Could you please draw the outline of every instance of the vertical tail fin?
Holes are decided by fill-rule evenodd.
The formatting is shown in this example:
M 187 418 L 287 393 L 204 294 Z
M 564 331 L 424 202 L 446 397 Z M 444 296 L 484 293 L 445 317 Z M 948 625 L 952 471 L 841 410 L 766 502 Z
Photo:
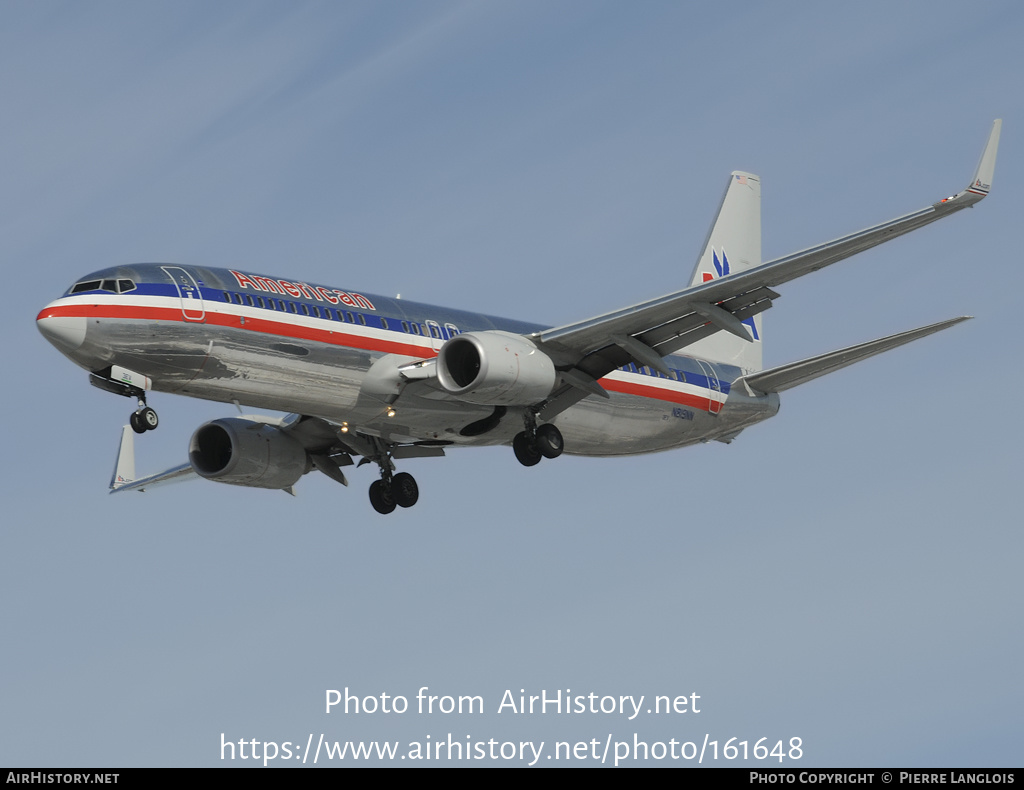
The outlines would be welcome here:
M 716 218 L 710 230 L 690 282 L 692 286 L 749 269 L 761 263 L 761 233 L 760 180 L 758 176 L 735 170 L 731 175 Z M 688 346 L 686 353 L 713 361 L 734 364 L 750 372 L 762 370 L 762 339 L 761 314 L 743 321 L 752 337 L 752 343 L 723 331 Z

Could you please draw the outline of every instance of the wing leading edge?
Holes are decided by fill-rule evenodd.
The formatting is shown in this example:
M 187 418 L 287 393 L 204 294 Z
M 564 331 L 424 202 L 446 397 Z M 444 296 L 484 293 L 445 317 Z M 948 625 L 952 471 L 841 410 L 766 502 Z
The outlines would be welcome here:
M 561 370 L 568 371 L 563 388 L 550 399 L 545 410 L 556 412 L 587 395 L 582 384 L 571 379 L 587 376 L 586 386 L 592 386 L 596 380 L 629 361 L 655 366 L 652 359 L 665 356 L 722 330 L 752 341 L 741 323 L 767 309 L 779 295 L 773 288 L 936 221 L 977 203 L 988 194 L 993 176 L 1002 120 L 996 120 L 970 185 L 959 192 L 919 210 L 784 257 L 616 311 L 537 333 L 530 338 L 552 357 Z

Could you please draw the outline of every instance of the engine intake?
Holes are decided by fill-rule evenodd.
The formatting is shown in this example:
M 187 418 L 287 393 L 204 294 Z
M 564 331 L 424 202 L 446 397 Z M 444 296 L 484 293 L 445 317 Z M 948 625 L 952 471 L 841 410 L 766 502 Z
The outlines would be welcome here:
M 437 365 L 438 381 L 447 392 L 467 402 L 486 405 L 531 405 L 543 400 L 551 393 L 557 380 L 557 374 L 550 358 L 523 336 L 500 331 L 466 333 L 451 338 L 440 349 Z
M 257 421 L 238 418 L 224 418 L 207 423 L 199 428 L 191 438 L 189 446 L 189 460 L 196 473 L 207 479 L 229 484 L 272 489 L 283 489 L 292 486 L 300 477 L 311 469 L 311 461 L 300 443 L 274 426 Z

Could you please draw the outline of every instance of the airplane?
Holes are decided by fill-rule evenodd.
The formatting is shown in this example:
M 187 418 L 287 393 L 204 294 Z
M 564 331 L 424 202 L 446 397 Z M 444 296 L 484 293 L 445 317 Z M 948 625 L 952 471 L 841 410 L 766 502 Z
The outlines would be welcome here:
M 110 490 L 117 494 L 196 476 L 228 484 L 293 492 L 298 479 L 314 469 L 347 486 L 344 467 L 376 463 L 380 476 L 368 489 L 372 507 L 382 515 L 415 505 L 420 495 L 416 480 L 394 464 L 411 458 L 443 456 L 448 448 L 508 444 L 525 467 L 562 455 L 615 456 L 661 451 L 713 440 L 729 443 L 746 428 L 776 414 L 784 390 L 969 319 L 961 316 L 766 370 L 762 368 L 762 313 L 773 305 L 782 284 L 979 203 L 991 189 L 1001 125 L 996 119 L 970 186 L 923 209 L 768 262 L 761 261 L 760 177 L 749 172 L 733 172 L 687 288 L 588 319 L 551 327 L 230 269 L 156 263 L 116 266 L 85 275 L 37 315 L 37 327 L 49 342 L 88 373 L 92 385 L 138 401 L 122 436 Z M 134 436 L 158 427 L 158 415 L 146 401 L 151 390 L 289 413 L 283 418 L 255 415 L 219 418 L 200 426 L 189 440 L 188 462 L 158 474 L 135 477 Z

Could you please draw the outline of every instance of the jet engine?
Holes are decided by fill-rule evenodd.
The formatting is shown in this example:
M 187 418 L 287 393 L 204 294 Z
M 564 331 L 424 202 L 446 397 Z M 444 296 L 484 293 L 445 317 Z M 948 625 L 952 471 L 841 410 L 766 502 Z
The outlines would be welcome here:
M 551 359 L 528 340 L 520 335 L 499 331 L 467 332 L 449 339 L 440 349 L 437 362 L 438 381 L 447 392 L 467 402 L 486 405 L 527 405 L 536 403 L 547 397 L 555 386 L 557 375 Z
M 237 418 L 225 418 L 212 421 L 200 427 L 191 438 L 189 446 L 189 460 L 195 472 L 204 478 L 230 484 L 272 489 L 283 489 L 292 486 L 300 477 L 311 469 L 311 462 L 306 451 L 298 441 L 272 425 L 252 420 Z

